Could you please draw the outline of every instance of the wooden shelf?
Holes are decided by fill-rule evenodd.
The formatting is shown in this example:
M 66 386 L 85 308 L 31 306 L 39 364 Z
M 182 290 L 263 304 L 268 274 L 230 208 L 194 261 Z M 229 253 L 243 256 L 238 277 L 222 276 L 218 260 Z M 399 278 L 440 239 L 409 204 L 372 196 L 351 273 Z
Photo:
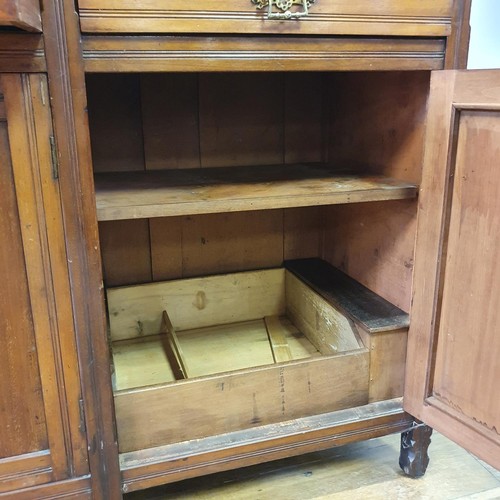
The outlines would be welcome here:
M 417 192 L 417 185 L 381 177 L 353 175 L 321 165 L 280 165 L 269 166 L 168 170 L 95 174 L 95 184 L 98 220 L 102 221 L 199 214 L 338 204 L 414 198 Z

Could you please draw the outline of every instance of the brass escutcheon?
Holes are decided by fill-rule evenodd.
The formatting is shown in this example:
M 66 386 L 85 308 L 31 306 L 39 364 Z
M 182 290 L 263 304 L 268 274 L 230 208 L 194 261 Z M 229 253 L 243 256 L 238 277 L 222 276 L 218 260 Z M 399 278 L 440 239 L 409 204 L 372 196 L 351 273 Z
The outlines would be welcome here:
M 268 6 L 267 19 L 285 20 L 292 19 L 299 19 L 308 15 L 309 13 L 308 8 L 317 0 L 250 0 L 257 6 L 258 10 Z M 303 10 L 298 12 L 293 12 L 290 10 L 294 5 L 303 5 Z M 281 12 L 274 12 L 273 7 L 277 7 Z

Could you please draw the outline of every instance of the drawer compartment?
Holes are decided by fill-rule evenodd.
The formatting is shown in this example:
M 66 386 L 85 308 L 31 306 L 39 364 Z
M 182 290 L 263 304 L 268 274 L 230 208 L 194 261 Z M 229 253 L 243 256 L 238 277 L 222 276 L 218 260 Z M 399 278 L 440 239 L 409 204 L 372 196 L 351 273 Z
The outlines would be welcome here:
M 371 400 L 369 343 L 351 318 L 289 270 L 281 268 L 108 289 L 107 293 L 114 368 L 115 405 L 120 451 L 127 452 L 224 433 L 365 404 Z
M 98 33 L 224 33 L 317 35 L 424 36 L 447 36 L 451 33 L 452 0 L 412 0 L 403 2 L 396 0 L 377 2 L 370 0 L 317 0 L 309 6 L 307 18 L 281 20 L 267 19 L 268 7 L 259 8 L 250 0 L 233 0 L 225 2 L 218 0 L 172 0 L 167 2 L 161 0 L 79 0 L 79 11 L 82 31 Z M 302 5 L 295 5 L 290 10 L 302 11 Z M 281 12 L 275 5 L 275 12 Z

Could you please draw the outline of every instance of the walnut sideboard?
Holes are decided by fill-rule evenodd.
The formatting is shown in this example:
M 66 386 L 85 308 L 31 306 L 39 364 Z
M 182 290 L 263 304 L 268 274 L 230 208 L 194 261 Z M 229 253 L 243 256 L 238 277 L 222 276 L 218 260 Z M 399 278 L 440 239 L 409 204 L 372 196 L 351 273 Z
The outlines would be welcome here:
M 402 433 L 401 468 L 412 477 L 424 474 L 432 427 L 493 465 L 500 468 L 500 333 L 500 269 L 498 250 L 500 243 L 500 71 L 466 71 L 469 0 L 344 1 L 322 0 L 264 1 L 56 0 L 37 3 L 17 0 L 0 10 L 0 225 L 2 237 L 0 268 L 3 286 L 0 303 L 0 498 L 119 498 L 125 492 L 389 434 Z

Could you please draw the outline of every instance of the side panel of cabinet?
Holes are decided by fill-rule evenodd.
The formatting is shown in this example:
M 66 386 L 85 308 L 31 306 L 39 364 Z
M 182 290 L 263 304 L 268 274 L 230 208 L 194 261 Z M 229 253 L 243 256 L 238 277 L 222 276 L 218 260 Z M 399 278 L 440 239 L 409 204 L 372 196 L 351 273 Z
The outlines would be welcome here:
M 81 427 L 79 378 L 71 306 L 69 302 L 69 285 L 58 186 L 52 160 L 50 108 L 45 77 L 41 75 L 0 74 L 0 229 L 2 240 L 0 247 L 0 274 L 3 289 L 0 295 L 0 394 L 0 493 L 83 475 L 88 472 L 85 436 Z
M 500 333 L 500 168 L 500 71 L 479 71 L 474 72 L 446 72 L 433 74 L 423 182 L 421 187 L 414 284 L 414 299 L 410 332 L 405 394 L 405 409 L 496 467 L 500 468 Z

